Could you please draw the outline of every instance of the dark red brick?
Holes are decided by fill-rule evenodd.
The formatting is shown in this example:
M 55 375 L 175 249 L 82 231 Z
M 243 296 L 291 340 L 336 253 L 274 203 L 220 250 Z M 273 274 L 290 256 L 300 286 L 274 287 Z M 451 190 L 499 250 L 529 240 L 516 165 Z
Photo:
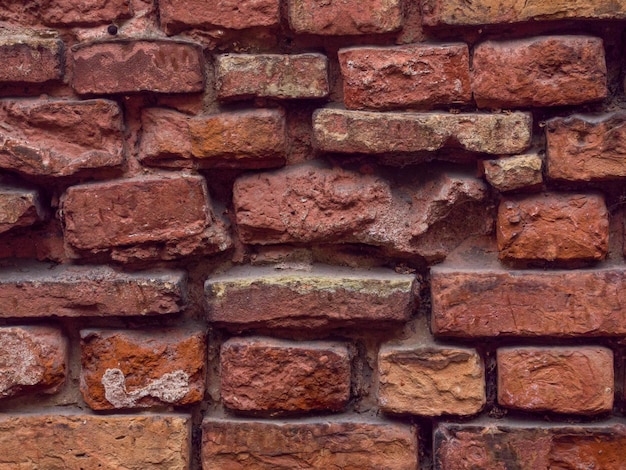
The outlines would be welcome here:
M 53 37 L 40 37 L 31 32 L 22 34 L 10 35 L 0 35 L 0 62 L 2 66 L 0 70 L 0 83 L 13 82 L 42 83 L 54 80 L 60 80 L 63 76 L 63 62 L 62 57 L 63 43 L 60 39 Z

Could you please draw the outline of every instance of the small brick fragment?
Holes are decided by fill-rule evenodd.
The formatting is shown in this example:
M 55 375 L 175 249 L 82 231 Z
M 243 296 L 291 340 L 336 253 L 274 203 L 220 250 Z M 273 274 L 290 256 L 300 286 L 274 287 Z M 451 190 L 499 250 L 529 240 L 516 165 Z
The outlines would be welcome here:
M 15 415 L 3 413 L 0 419 L 0 446 L 3 450 L 3 465 L 7 468 L 75 469 L 112 468 L 139 470 L 165 468 L 175 470 L 189 469 L 192 433 L 190 416 L 175 414 L 127 416 L 81 414 Z
M 36 392 L 53 393 L 57 392 L 65 382 L 66 374 L 66 368 L 67 342 L 60 330 L 51 327 L 37 326 L 26 326 L 22 327 L 0 327 L 0 397 L 3 398 Z
M 485 176 L 490 185 L 499 191 L 503 192 L 519 190 L 532 190 L 540 187 L 543 182 L 542 170 L 543 162 L 541 157 L 537 154 L 533 153 L 500 158 L 495 160 L 487 160 L 483 162 Z
M 2 66 L 0 70 L 0 83 L 16 83 L 20 82 L 33 83 L 42 83 L 54 80 L 60 80 L 63 76 L 63 63 L 62 59 L 63 43 L 60 39 L 43 37 L 25 33 L 13 35 L 0 35 L 0 62 Z
M 608 252 L 609 227 L 608 212 L 603 196 L 594 194 L 568 194 L 544 193 L 538 195 L 523 197 L 509 197 L 500 203 L 498 214 L 497 233 L 498 247 L 501 259 L 510 260 L 540 260 L 553 261 L 598 260 L 604 259 Z
M 479 412 L 486 403 L 485 378 L 484 364 L 479 354 L 473 348 L 417 347 L 384 345 L 381 349 L 378 360 L 380 381 L 379 396 L 379 403 L 383 411 L 394 413 L 406 413 L 423 416 L 458 415 L 471 415 Z
M 513 347 L 497 349 L 498 375 L 498 403 L 506 407 L 530 411 L 550 411 L 559 413 L 594 414 L 611 411 L 613 406 L 614 384 L 613 355 L 611 349 L 600 347 Z
M 39 198 L 39 193 L 35 190 L 15 187 L 0 184 L 0 234 L 17 227 L 30 226 L 43 219 L 45 214 Z
M 343 78 L 344 102 L 347 109 L 393 109 L 428 108 L 443 104 L 468 103 L 471 99 L 469 52 L 466 44 L 453 43 L 434 45 L 412 45 L 392 47 L 356 47 L 339 50 L 338 56 Z
M 327 58 L 321 54 L 298 54 L 290 55 L 268 54 L 225 54 L 216 56 L 216 72 L 218 97 L 223 100 L 242 99 L 257 97 L 284 99 L 325 98 L 329 92 L 327 65 Z
M 71 48 L 71 56 L 73 63 L 73 73 L 70 84 L 78 94 L 105 94 L 132 93 L 145 91 L 161 93 L 186 93 L 203 91 L 204 87 L 203 62 L 201 48 L 193 43 L 169 40 L 116 40 L 111 41 L 80 44 Z
M 4 258 L 35 259 L 39 261 L 51 261 L 59 263 L 66 263 L 72 261 L 66 256 L 61 225 L 56 219 L 52 218 L 43 223 L 19 229 L 6 232 L 0 235 L 0 258 Z
M 602 39 L 588 36 L 546 36 L 506 41 L 486 41 L 475 47 L 473 57 L 472 88 L 477 105 L 485 108 L 574 105 L 604 99 L 607 95 L 607 73 Z
M 168 405 L 180 406 L 196 403 L 202 400 L 204 393 L 206 350 L 206 338 L 204 332 L 167 329 L 161 330 L 128 331 L 120 330 L 81 330 L 81 391 L 88 406 L 95 410 L 129 409 Z
M 223 420 L 207 418 L 202 423 L 202 449 L 201 454 L 203 465 L 218 470 L 269 470 L 279 468 L 320 469 L 339 468 L 346 470 L 372 470 L 384 468 L 388 470 L 406 470 L 418 468 L 418 454 L 416 430 L 413 426 L 356 420 L 346 421 L 329 421 L 283 422 L 236 420 Z
M 442 149 L 455 149 L 492 154 L 514 154 L 522 152 L 530 146 L 532 122 L 532 117 L 526 113 L 494 114 L 462 113 L 458 114 L 442 113 L 408 113 L 392 112 L 384 113 L 330 109 L 317 110 L 313 117 L 315 144 L 318 149 L 325 152 L 375 154 L 402 154 L 418 152 L 433 152 Z

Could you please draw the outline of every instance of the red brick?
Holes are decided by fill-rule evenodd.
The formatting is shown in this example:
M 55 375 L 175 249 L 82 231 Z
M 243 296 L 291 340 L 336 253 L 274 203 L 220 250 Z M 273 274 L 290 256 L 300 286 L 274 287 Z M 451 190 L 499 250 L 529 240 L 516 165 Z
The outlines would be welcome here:
M 145 110 L 142 115 L 143 134 L 140 151 L 140 159 L 146 164 L 164 166 L 189 166 L 205 168 L 221 167 L 226 168 L 262 168 L 280 166 L 284 165 L 286 148 L 285 117 L 283 111 L 266 109 L 229 112 L 213 115 L 191 117 L 171 110 L 155 108 Z
M 430 108 L 438 105 L 458 103 L 467 103 L 471 101 L 469 51 L 466 44 L 453 43 L 447 44 L 412 45 L 392 47 L 356 47 L 338 50 L 339 59 L 343 80 L 344 102 L 347 109 L 369 109 Z
M 507 197 L 500 204 L 498 214 L 497 237 L 501 260 L 544 260 L 551 261 L 600 260 L 606 257 L 608 250 L 609 228 L 608 212 L 602 195 L 590 194 L 568 194 L 545 193 L 537 195 L 522 197 Z
M 543 182 L 543 175 L 542 173 L 543 161 L 541 156 L 535 153 L 525 154 L 491 160 L 487 160 L 483 161 L 483 165 L 485 176 L 490 185 L 499 191 L 503 192 L 521 190 L 533 190 L 540 189 Z
M 460 150 L 492 154 L 514 154 L 522 152 L 530 146 L 532 121 L 531 115 L 524 113 L 494 114 L 462 113 L 458 114 L 444 113 L 418 113 L 349 111 L 329 108 L 316 111 L 313 117 L 313 127 L 316 148 L 324 152 L 372 154 L 411 154 L 417 152 L 432 152 L 444 149 Z
M 66 374 L 66 368 L 67 342 L 60 330 L 51 327 L 37 326 L 26 326 L 22 327 L 0 327 L 0 394 L 2 398 L 36 392 L 53 393 L 57 392 L 65 382 Z
M 81 330 L 81 361 L 82 365 L 80 389 L 88 406 L 95 410 L 102 410 L 140 408 L 169 405 L 181 406 L 196 403 L 202 400 L 204 393 L 206 350 L 206 340 L 204 332 L 167 329 L 158 330 L 129 331 L 119 330 Z
M 215 218 L 209 200 L 205 180 L 199 176 L 173 175 L 150 175 L 100 183 L 76 185 L 69 188 L 63 198 L 62 205 L 65 238 L 69 248 L 76 251 L 76 256 L 106 252 L 119 261 L 161 258 L 171 259 L 196 253 L 212 253 L 227 249 L 231 242 L 223 223 Z
M 28 189 L 4 185 L 0 184 L 0 234 L 17 227 L 29 226 L 34 224 L 44 218 L 44 210 L 41 204 L 38 191 L 32 189 Z
M 177 0 L 161 0 L 158 2 L 161 24 L 168 34 L 174 34 L 182 29 L 208 27 L 212 26 L 239 30 L 255 27 L 273 27 L 279 25 L 280 17 L 279 9 L 281 0 L 188 0 L 183 3 Z
M 0 167 L 28 175 L 41 176 L 68 176 L 81 171 L 100 169 L 118 169 L 124 163 L 124 156 L 122 132 L 123 125 L 121 108 L 113 101 L 96 99 L 80 101 L 60 100 L 0 100 L 0 118 L 3 124 L 0 134 Z
M 232 338 L 222 345 L 220 356 L 221 370 L 221 394 L 225 407 L 242 411 L 298 412 L 330 410 L 339 411 L 345 407 L 350 397 L 350 354 L 347 347 L 341 343 L 329 342 L 302 343 L 262 338 Z
M 203 63 L 201 47 L 193 43 L 169 40 L 117 40 L 111 41 L 80 44 L 71 49 L 73 68 L 71 85 L 78 94 L 105 94 L 128 93 L 147 91 L 162 93 L 185 93 L 202 91 L 204 87 Z
M 0 83 L 13 82 L 42 83 L 54 80 L 60 80 L 63 76 L 63 64 L 62 60 L 63 42 L 59 39 L 52 37 L 39 37 L 32 33 L 28 33 L 13 35 L 0 35 L 0 62 L 2 66 L 0 70 Z
M 131 15 L 129 0 L 81 0 L 81 2 L 77 2 L 70 0 L 43 0 L 40 13 L 45 24 L 56 25 L 87 25 L 104 23 L 109 22 L 124 18 L 129 18 Z
M 225 100 L 258 97 L 264 97 L 284 99 L 323 98 L 329 94 L 329 88 L 327 74 L 327 60 L 325 56 L 320 54 L 296 54 L 292 55 L 266 54 L 225 54 L 216 56 L 216 71 L 218 98 Z
M 0 234 L 0 258 L 6 258 L 35 259 L 39 261 L 51 261 L 59 263 L 64 263 L 72 261 L 66 255 L 65 250 L 62 229 L 59 221 L 55 219 L 50 219 L 45 222 L 36 225 L 10 231 Z
M 486 41 L 476 46 L 473 56 L 472 88 L 476 102 L 479 107 L 517 107 L 573 105 L 600 100 L 607 96 L 607 74 L 603 44 L 600 38 L 584 36 L 546 36 L 506 41 Z
M 302 422 L 284 422 L 207 419 L 202 423 L 202 461 L 204 466 L 217 470 L 267 470 L 279 468 L 320 469 L 340 468 L 346 470 L 371 470 L 384 468 L 388 470 L 413 470 L 418 468 L 418 455 L 416 431 L 414 427 L 401 424 L 355 420 L 345 421 L 329 421 L 328 419 Z
M 413 295 L 419 288 L 414 276 L 398 274 L 390 270 L 377 269 L 360 272 L 336 266 L 330 268 L 316 265 L 311 272 L 288 270 L 277 270 L 267 267 L 234 268 L 221 275 L 209 278 L 205 284 L 205 293 L 209 305 L 208 316 L 210 321 L 219 325 L 236 329 L 261 327 L 270 329 L 281 328 L 312 329 L 355 325 L 380 327 L 388 323 L 395 324 L 409 320 L 417 300 Z
M 601 347 L 580 347 L 518 347 L 502 348 L 497 350 L 498 376 L 498 403 L 506 407 L 528 411 L 550 411 L 560 413 L 594 414 L 612 411 L 614 390 L 613 354 L 611 350 Z
M 58 468 L 71 469 L 122 468 L 130 470 L 139 470 L 163 468 L 178 470 L 189 468 L 191 443 L 191 417 L 177 414 L 125 416 L 79 414 L 65 415 L 61 414 L 15 415 L 3 413 L 0 419 L 0 446 L 3 450 L 2 464 L 5 468 L 22 469 L 34 468 L 49 469 Z
M 21 262 L 12 267 L 4 267 L 0 272 L 0 313 L 1 317 L 91 316 L 139 316 L 174 313 L 182 310 L 186 297 L 186 280 L 184 274 L 178 271 L 147 271 L 130 274 L 114 271 L 111 267 L 101 266 L 84 266 L 52 265 L 45 263 Z
M 288 0 L 287 4 L 289 24 L 292 30 L 297 33 L 307 33 L 319 35 L 356 35 L 395 32 L 401 28 L 403 20 L 402 3 L 398 0 L 348 0 L 340 2 L 321 2 L 314 0 Z

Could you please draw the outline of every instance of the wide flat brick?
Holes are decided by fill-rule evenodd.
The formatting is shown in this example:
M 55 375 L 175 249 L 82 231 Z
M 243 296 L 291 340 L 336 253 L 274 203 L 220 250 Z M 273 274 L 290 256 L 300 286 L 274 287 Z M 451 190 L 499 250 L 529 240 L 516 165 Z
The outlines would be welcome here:
M 205 181 L 201 176 L 178 175 L 150 175 L 105 182 L 71 186 L 64 195 L 62 205 L 65 239 L 71 250 L 76 250 L 76 256 L 106 252 L 121 262 L 136 259 L 171 259 L 196 253 L 212 253 L 225 250 L 230 246 L 230 240 L 223 223 L 216 218 L 212 210 Z
M 177 414 L 148 415 L 102 416 L 83 414 L 64 415 L 60 414 L 14 415 L 3 413 L 0 419 L 0 446 L 3 450 L 1 467 L 8 469 L 55 469 L 121 468 L 131 470 L 161 469 L 184 470 L 190 466 L 191 432 L 191 417 Z
M 365 326 L 408 321 L 415 306 L 414 292 L 418 289 L 414 276 L 398 274 L 390 270 L 356 271 L 336 266 L 330 267 L 317 266 L 310 272 L 278 270 L 267 267 L 234 268 L 221 275 L 210 278 L 205 282 L 205 291 L 209 307 L 208 312 L 209 320 L 219 325 L 239 329 L 248 327 L 281 328 L 318 328 L 357 325 Z
M 467 45 L 459 43 L 444 44 L 412 45 L 392 47 L 356 47 L 339 50 L 338 56 L 343 78 L 344 102 L 347 109 L 368 109 L 427 108 L 445 104 L 468 103 L 471 99 L 469 52 Z
M 289 24 L 291 29 L 297 33 L 306 33 L 318 35 L 358 35 L 394 32 L 401 28 L 403 20 L 402 3 L 398 0 L 354 0 L 321 2 L 314 0 L 288 0 L 287 4 Z
M 542 169 L 543 163 L 542 157 L 535 153 L 525 154 L 491 160 L 487 160 L 483 161 L 483 165 L 485 176 L 490 185 L 499 191 L 503 192 L 521 190 L 529 190 L 540 189 L 543 179 Z
M 44 210 L 41 204 L 38 190 L 22 188 L 0 184 L 0 233 L 5 232 L 17 227 L 21 227 L 33 225 L 44 218 Z
M 375 154 L 402 154 L 418 152 L 432 152 L 444 149 L 454 149 L 492 154 L 514 154 L 522 152 L 530 146 L 532 117 L 526 113 L 494 114 L 462 113 L 456 114 L 436 112 L 432 113 L 407 113 L 393 112 L 383 113 L 334 109 L 322 109 L 314 112 L 313 121 L 315 144 L 318 149 L 325 152 Z
M 138 408 L 169 405 L 181 406 L 196 403 L 202 400 L 205 386 L 206 338 L 204 332 L 166 329 L 140 331 L 120 330 L 81 330 L 81 362 L 82 366 L 80 388 L 84 399 L 88 406 L 95 410 L 104 410 Z
M 473 56 L 472 89 L 478 107 L 519 107 L 573 105 L 600 100 L 607 96 L 607 73 L 602 39 L 588 36 L 544 36 L 507 41 L 486 41 L 475 47 Z
M 543 193 L 538 195 L 513 197 L 507 197 L 501 201 L 498 212 L 497 237 L 501 260 L 542 260 L 551 261 L 600 260 L 605 258 L 608 252 L 609 226 L 608 212 L 603 196 L 595 194 L 571 194 Z
M 201 48 L 193 43 L 169 40 L 116 40 L 81 44 L 71 48 L 71 56 L 73 72 L 71 79 L 71 85 L 78 94 L 111 94 L 140 92 L 144 91 L 162 93 L 181 93 L 198 92 L 204 90 L 203 62 Z
M 42 326 L 0 327 L 0 398 L 39 392 L 48 393 L 55 393 L 61 388 L 65 381 L 66 375 L 66 368 L 67 342 L 61 331 L 56 328 Z
M 498 403 L 506 407 L 528 411 L 550 411 L 560 413 L 594 414 L 612 411 L 613 404 L 614 386 L 613 354 L 610 349 L 602 347 L 581 346 L 579 347 L 517 347 L 501 348 L 497 350 L 498 392 Z
M 83 101 L 63 100 L 0 100 L 0 119 L 3 123 L 0 133 L 0 167 L 28 175 L 41 176 L 68 176 L 81 171 L 100 169 L 118 169 L 124 162 L 122 113 L 118 104 L 107 100 L 96 99 Z
M 202 425 L 202 448 L 201 453 L 203 466 L 218 470 L 254 470 L 284 468 L 310 469 L 339 468 L 346 470 L 371 470 L 383 468 L 390 470 L 413 470 L 418 468 L 418 455 L 416 431 L 414 427 L 401 424 L 352 420 L 348 421 L 314 420 L 295 422 L 283 422 L 235 420 L 223 420 L 206 418 Z
M 72 317 L 85 316 L 138 316 L 174 313 L 181 311 L 186 298 L 186 282 L 184 273 L 177 271 L 147 271 L 130 274 L 118 272 L 107 266 L 84 266 L 52 265 L 45 263 L 23 262 L 12 267 L 8 266 L 0 270 L 0 317 L 31 317 L 64 316 Z
M 52 37 L 39 37 L 33 34 L 0 35 L 0 62 L 2 66 L 0 70 L 0 83 L 12 82 L 41 83 L 54 80 L 60 80 L 63 76 L 63 63 L 62 59 L 63 43 L 60 39 Z
M 292 55 L 268 54 L 225 54 L 216 56 L 216 73 L 218 98 L 225 100 L 264 97 L 282 99 L 324 98 L 329 94 L 327 57 L 321 54 L 296 54 Z
M 44 23 L 52 25 L 88 25 L 112 22 L 118 19 L 131 17 L 130 0 L 81 0 L 79 3 L 71 0 L 46 0 L 40 7 L 40 14 Z
M 194 166 L 204 168 L 220 167 L 231 168 L 261 168 L 281 166 L 285 163 L 286 143 L 286 126 L 284 113 L 279 110 L 264 109 L 221 113 L 215 115 L 191 117 L 171 110 L 156 108 L 144 110 L 142 117 L 143 134 L 140 151 L 140 158 L 145 164 L 165 166 Z
M 404 413 L 423 416 L 458 415 L 471 415 L 479 412 L 486 403 L 485 372 L 483 361 L 475 349 L 428 346 L 415 347 L 407 346 L 383 345 L 379 353 L 378 362 L 380 382 L 379 391 L 379 404 L 383 411 L 394 413 Z

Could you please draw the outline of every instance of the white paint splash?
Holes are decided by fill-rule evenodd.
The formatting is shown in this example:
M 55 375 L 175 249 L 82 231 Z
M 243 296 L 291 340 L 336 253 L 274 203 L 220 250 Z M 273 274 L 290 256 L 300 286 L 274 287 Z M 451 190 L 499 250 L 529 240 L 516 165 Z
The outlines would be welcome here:
M 105 397 L 107 401 L 117 408 L 123 408 L 134 407 L 140 399 L 149 396 L 156 398 L 167 403 L 173 403 L 183 398 L 189 391 L 189 378 L 188 374 L 181 370 L 176 371 L 164 374 L 161 378 L 151 381 L 147 386 L 130 392 L 126 390 L 126 380 L 124 374 L 120 369 L 115 368 L 106 370 L 101 381 L 105 390 Z

